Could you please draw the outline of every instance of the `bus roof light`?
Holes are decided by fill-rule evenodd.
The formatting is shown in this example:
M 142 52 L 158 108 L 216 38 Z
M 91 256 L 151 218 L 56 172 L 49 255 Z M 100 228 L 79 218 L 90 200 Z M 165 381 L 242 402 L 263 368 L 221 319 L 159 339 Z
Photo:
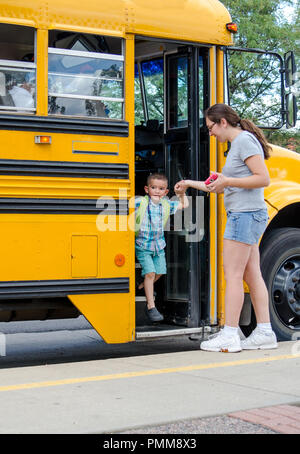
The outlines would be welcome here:
M 232 22 L 231 23 L 227 23 L 226 26 L 227 30 L 232 33 L 237 33 L 238 29 L 237 24 Z
M 52 140 L 51 136 L 47 136 L 41 135 L 43 136 L 35 136 L 35 143 L 38 144 L 51 144 Z

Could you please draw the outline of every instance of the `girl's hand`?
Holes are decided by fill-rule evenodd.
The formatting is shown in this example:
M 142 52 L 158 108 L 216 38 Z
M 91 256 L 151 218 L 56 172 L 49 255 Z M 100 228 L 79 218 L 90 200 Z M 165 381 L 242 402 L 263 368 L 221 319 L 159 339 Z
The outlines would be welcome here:
M 183 194 L 184 194 L 189 186 L 186 180 L 182 180 L 178 182 L 177 182 L 174 187 L 174 191 L 176 195 Z
M 224 189 L 227 185 L 227 178 L 221 173 L 216 172 L 216 173 L 218 176 L 218 178 L 208 185 L 207 186 L 208 191 L 211 192 L 219 193 L 223 193 Z

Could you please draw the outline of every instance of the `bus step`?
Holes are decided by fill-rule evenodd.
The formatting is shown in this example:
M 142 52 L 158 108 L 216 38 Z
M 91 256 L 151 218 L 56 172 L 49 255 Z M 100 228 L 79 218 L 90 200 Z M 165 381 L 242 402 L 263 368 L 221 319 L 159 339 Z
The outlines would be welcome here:
M 144 296 L 135 296 L 135 302 L 146 302 L 146 297 Z
M 190 335 L 198 334 L 202 335 L 211 332 L 211 328 L 208 326 L 204 326 L 206 327 L 188 328 L 176 328 L 147 331 L 140 332 L 136 332 L 136 340 L 144 340 L 158 338 L 175 336 Z

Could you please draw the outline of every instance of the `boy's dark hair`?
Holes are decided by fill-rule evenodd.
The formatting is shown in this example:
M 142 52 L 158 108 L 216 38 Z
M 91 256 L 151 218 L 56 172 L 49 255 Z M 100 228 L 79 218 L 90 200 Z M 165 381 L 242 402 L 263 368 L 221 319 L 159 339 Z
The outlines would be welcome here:
M 163 180 L 161 181 L 166 181 L 168 185 L 168 179 L 165 174 L 159 173 L 152 173 L 154 174 L 150 174 L 147 178 L 147 186 L 149 186 L 150 182 L 154 179 Z

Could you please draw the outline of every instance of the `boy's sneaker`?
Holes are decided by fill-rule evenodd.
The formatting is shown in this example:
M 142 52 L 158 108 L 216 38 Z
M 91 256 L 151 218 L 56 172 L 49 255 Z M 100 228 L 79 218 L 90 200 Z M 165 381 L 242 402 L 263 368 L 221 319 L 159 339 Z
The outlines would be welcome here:
M 216 352 L 225 352 L 231 353 L 240 352 L 242 349 L 241 345 L 241 341 L 239 335 L 237 334 L 230 335 L 224 334 L 223 330 L 220 330 L 218 333 L 211 336 L 209 338 L 207 341 L 201 342 L 200 347 L 201 350 Z
M 258 328 L 255 328 L 251 335 L 245 339 L 246 340 L 241 341 L 242 349 L 246 350 L 267 349 L 276 349 L 278 346 L 276 336 L 274 332 L 273 331 L 267 332 L 263 331 Z
M 147 308 L 147 305 L 145 309 L 146 313 L 146 314 L 151 322 L 155 322 L 162 321 L 164 318 L 162 314 L 158 311 L 156 307 L 154 307 L 150 309 Z

